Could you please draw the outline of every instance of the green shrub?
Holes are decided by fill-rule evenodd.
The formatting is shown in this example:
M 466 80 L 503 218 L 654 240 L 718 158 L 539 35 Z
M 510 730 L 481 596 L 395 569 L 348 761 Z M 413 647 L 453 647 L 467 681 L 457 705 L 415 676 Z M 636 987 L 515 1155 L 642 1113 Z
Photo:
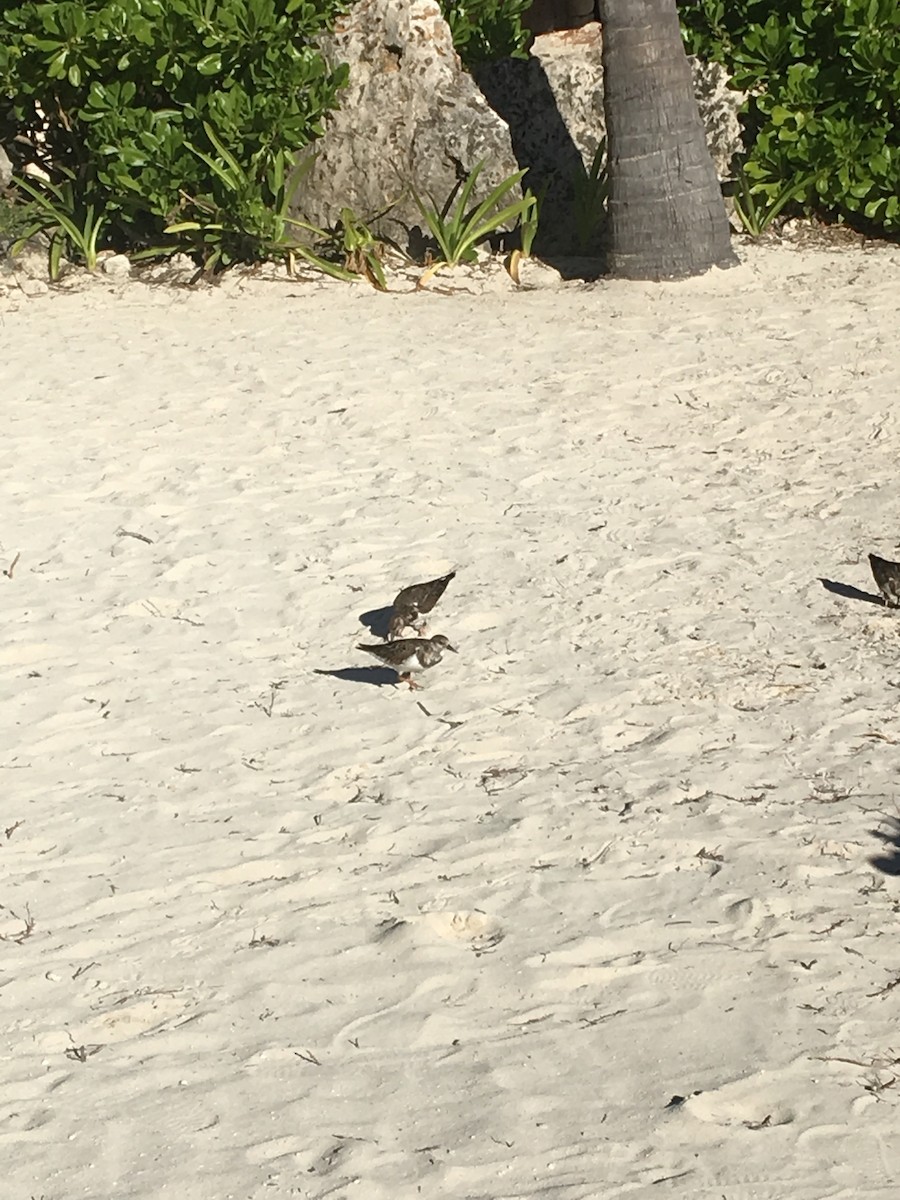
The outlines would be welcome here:
M 783 194 L 785 187 L 800 185 L 796 198 L 805 209 L 889 232 L 900 231 L 900 4 L 895 0 L 681 0 L 680 11 L 688 51 L 721 62 L 732 75 L 734 88 L 750 93 L 743 115 L 750 153 L 743 167 L 754 192 L 769 198 Z
M 464 63 L 469 66 L 486 61 L 508 57 L 527 58 L 532 34 L 522 25 L 522 17 L 531 5 L 532 0 L 439 0 L 442 12 L 451 30 L 455 49 Z
M 37 208 L 34 204 L 20 199 L 11 188 L 7 191 L 0 190 L 0 256 L 7 245 L 28 234 L 39 224 Z
M 53 185 L 71 185 L 74 205 L 103 215 L 107 240 L 129 247 L 157 244 L 166 225 L 200 211 L 220 211 L 230 200 L 228 188 L 208 161 L 219 156 L 206 128 L 243 164 L 253 192 L 244 207 L 251 217 L 276 201 L 271 182 L 299 150 L 321 132 L 323 115 L 334 105 L 347 70 L 332 71 L 310 41 L 340 12 L 341 0 L 53 0 L 6 5 L 0 13 L 0 140 L 18 154 L 20 171 L 28 162 L 46 171 Z M 243 230 L 249 238 L 231 247 L 232 256 L 245 256 L 257 230 Z

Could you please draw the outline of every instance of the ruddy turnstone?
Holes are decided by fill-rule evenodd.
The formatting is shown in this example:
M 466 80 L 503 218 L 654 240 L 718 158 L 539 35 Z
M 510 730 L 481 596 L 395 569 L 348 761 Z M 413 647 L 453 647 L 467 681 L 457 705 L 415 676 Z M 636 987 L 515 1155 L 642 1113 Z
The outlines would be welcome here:
M 413 628 L 420 636 L 424 631 L 426 623 L 421 616 L 430 612 L 444 593 L 445 589 L 456 574 L 455 570 L 440 578 L 404 588 L 397 595 L 392 606 L 392 614 L 388 631 L 388 641 L 397 640 L 404 629 L 408 627 Z
M 877 584 L 885 605 L 889 607 L 900 607 L 900 563 L 895 562 L 881 558 L 871 552 L 868 557 L 874 578 Z
M 373 655 L 395 670 L 398 675 L 397 683 L 406 682 L 411 690 L 422 687 L 412 679 L 412 673 L 426 670 L 440 662 L 444 650 L 457 651 L 445 636 L 440 634 L 428 639 L 399 639 L 382 644 L 372 645 L 359 644 L 356 648 Z

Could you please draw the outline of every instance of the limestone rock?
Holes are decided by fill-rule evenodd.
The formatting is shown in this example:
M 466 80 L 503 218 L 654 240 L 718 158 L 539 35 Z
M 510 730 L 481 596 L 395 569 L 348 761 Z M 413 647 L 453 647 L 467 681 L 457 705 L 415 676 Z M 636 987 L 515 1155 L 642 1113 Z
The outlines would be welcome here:
M 396 205 L 377 223 L 378 231 L 396 239 L 404 248 L 410 243 L 410 230 L 424 225 L 409 186 L 443 205 L 459 179 L 466 176 L 480 160 L 487 160 L 477 188 L 481 196 L 518 169 L 506 124 L 491 108 L 453 49 L 451 34 L 435 0 L 360 0 L 319 45 L 329 64 L 349 63 L 350 81 L 340 96 L 340 107 L 327 121 L 325 135 L 315 144 L 316 162 L 298 190 L 293 207 L 298 216 L 322 227 L 334 224 L 345 204 L 366 221 L 393 201 Z
M 187 255 L 183 253 L 177 253 L 162 261 L 151 262 L 142 268 L 140 274 L 141 279 L 154 283 L 164 284 L 168 286 L 188 286 L 198 278 L 199 269 L 196 263 Z
M 47 294 L 49 291 L 49 285 L 43 280 L 22 275 L 18 279 L 18 283 L 21 290 L 27 297 L 33 298 Z
M 127 255 L 121 254 L 113 254 L 104 258 L 102 262 L 102 269 L 105 275 L 113 279 L 120 280 L 126 279 L 131 275 L 132 265 L 130 260 Z
M 0 145 L 0 189 L 7 187 L 12 180 L 13 172 L 12 164 L 4 148 Z
M 529 290 L 557 290 L 565 284 L 558 270 L 536 258 L 526 258 L 521 260 L 518 266 L 519 282 L 522 287 Z
M 721 64 L 690 57 L 695 92 L 701 117 L 706 129 L 708 145 L 720 180 L 733 178 L 732 159 L 743 150 L 742 132 L 738 112 L 746 97 L 743 93 L 732 90 L 728 87 L 730 76 Z
M 24 278 L 43 282 L 47 282 L 49 278 L 49 269 L 48 248 L 46 244 L 46 240 L 42 235 L 38 235 L 24 244 L 16 255 L 9 260 L 12 268 L 19 280 Z

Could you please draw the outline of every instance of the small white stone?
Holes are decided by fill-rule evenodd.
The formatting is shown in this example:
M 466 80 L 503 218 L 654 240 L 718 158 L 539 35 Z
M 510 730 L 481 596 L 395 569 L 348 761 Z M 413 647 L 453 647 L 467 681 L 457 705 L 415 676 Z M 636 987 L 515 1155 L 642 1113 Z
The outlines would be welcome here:
M 114 279 L 124 279 L 129 277 L 131 273 L 132 267 L 130 260 L 126 255 L 118 254 L 107 258 L 103 261 L 102 268 L 104 273 Z
M 42 280 L 20 276 L 18 279 L 19 286 L 24 294 L 29 297 L 34 297 L 46 294 L 49 290 L 48 284 Z
M 529 257 L 520 259 L 518 265 L 519 282 L 523 287 L 531 289 L 555 289 L 561 287 L 563 282 L 561 275 L 557 270 L 538 259 Z

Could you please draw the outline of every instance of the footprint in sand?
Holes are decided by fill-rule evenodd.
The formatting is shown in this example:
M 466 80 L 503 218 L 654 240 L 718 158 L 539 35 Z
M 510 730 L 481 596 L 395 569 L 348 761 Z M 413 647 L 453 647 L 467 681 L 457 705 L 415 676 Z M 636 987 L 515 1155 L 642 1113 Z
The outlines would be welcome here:
M 102 1034 L 104 1042 L 108 1044 L 126 1041 L 132 1038 L 160 1030 L 171 1022 L 186 1016 L 191 1006 L 191 999 L 180 994 L 158 993 L 112 1009 L 103 1014 L 95 1024 L 96 1032 Z
M 766 938 L 777 923 L 775 918 L 764 903 L 751 897 L 743 897 L 726 904 L 724 911 L 725 919 L 739 931 L 759 939 Z
M 351 1147 L 346 1140 L 332 1140 L 308 1161 L 310 1152 L 307 1138 L 302 1135 L 288 1135 L 248 1147 L 246 1154 L 249 1162 L 256 1164 L 271 1163 L 281 1158 L 290 1157 L 295 1159 L 298 1165 L 305 1162 L 305 1169 L 308 1173 L 323 1176 L 330 1174 L 340 1167 L 351 1152 Z
M 684 1105 L 684 1110 L 701 1121 L 724 1126 L 743 1125 L 752 1129 L 761 1129 L 789 1124 L 795 1120 L 795 1112 L 786 1104 L 770 1095 L 771 1088 L 759 1074 L 749 1078 L 735 1081 L 713 1091 L 702 1092 L 689 1098 Z
M 458 910 L 425 913 L 415 920 L 426 929 L 442 939 L 476 951 L 484 951 L 492 948 L 501 942 L 505 936 L 505 929 L 500 921 L 486 913 L 475 911 Z
M 187 1016 L 193 1003 L 191 998 L 178 993 L 163 992 L 137 996 L 129 1003 L 122 1001 L 88 1021 L 50 1033 L 43 1039 L 42 1050 L 47 1053 L 68 1051 L 73 1045 L 89 1044 L 103 1046 L 124 1042 L 143 1035 L 161 1030 L 172 1022 Z

